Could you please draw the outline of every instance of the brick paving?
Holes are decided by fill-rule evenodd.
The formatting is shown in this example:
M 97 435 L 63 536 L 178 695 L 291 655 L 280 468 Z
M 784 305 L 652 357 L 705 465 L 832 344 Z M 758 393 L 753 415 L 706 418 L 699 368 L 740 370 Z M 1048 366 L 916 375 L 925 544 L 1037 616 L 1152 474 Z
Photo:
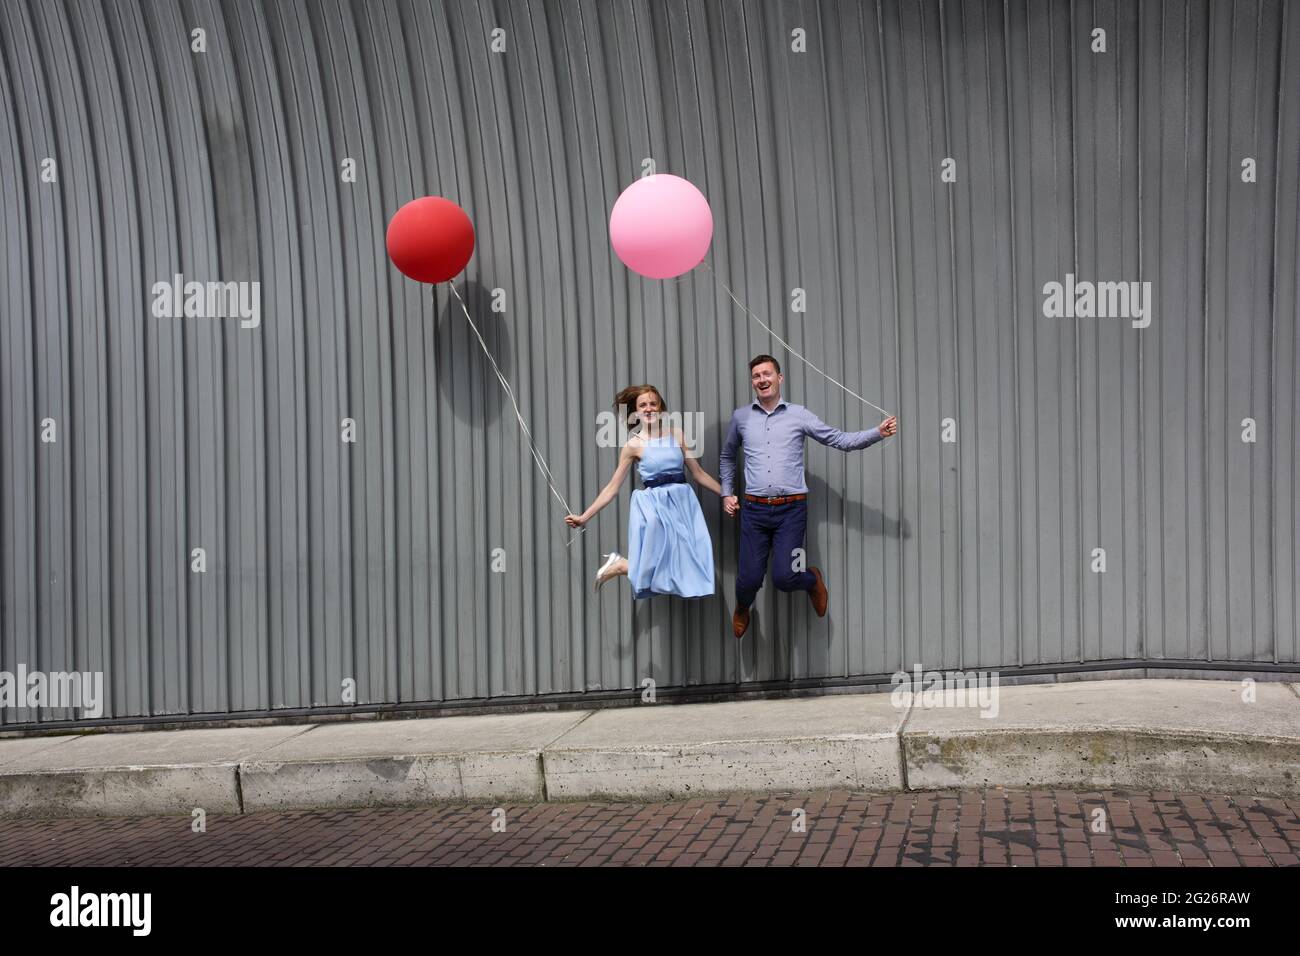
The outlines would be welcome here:
M 1219 867 L 1300 865 L 1300 801 L 1166 792 L 1087 792 L 991 790 L 885 794 L 842 791 L 748 795 L 670 803 L 554 803 L 503 806 L 505 831 L 493 831 L 494 807 L 456 805 L 208 816 L 205 833 L 193 833 L 190 816 L 0 821 L 0 865 L 448 866 L 940 866 L 1008 866 Z M 1105 832 L 1094 832 L 1097 808 L 1104 810 Z M 804 829 L 794 827 L 797 809 L 803 809 Z

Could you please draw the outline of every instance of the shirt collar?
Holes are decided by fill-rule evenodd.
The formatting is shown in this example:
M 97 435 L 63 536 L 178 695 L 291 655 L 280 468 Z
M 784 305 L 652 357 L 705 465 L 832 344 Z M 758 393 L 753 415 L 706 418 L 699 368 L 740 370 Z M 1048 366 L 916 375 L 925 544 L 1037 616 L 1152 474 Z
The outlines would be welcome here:
M 778 395 L 778 401 L 770 413 L 765 411 L 756 397 L 752 403 L 751 408 L 763 412 L 768 415 L 774 414 L 781 409 L 787 406 L 787 403 L 781 395 Z

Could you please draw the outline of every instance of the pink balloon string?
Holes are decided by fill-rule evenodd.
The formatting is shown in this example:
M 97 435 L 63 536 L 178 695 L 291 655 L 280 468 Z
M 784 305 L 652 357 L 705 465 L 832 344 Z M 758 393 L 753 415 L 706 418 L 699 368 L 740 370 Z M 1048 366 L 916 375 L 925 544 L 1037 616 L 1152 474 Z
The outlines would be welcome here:
M 744 305 L 741 301 L 717 274 L 708 261 L 706 258 L 700 262 L 713 276 L 715 280 L 737 306 L 771 335 L 789 352 L 826 379 L 865 405 L 877 410 L 887 417 L 891 417 L 891 413 L 869 401 L 822 370 L 796 350 L 759 317 Z
M 510 400 L 520 428 L 527 440 L 534 460 L 545 480 L 552 494 L 564 509 L 566 515 L 574 513 L 563 496 L 555 486 L 552 473 L 544 458 L 537 449 L 532 434 L 520 410 L 512 388 L 501 371 L 473 320 L 462 297 L 456 288 L 453 281 L 448 284 L 503 389 Z M 587 531 L 585 527 L 580 529 L 576 535 L 571 535 L 565 547 L 570 546 L 579 536 Z

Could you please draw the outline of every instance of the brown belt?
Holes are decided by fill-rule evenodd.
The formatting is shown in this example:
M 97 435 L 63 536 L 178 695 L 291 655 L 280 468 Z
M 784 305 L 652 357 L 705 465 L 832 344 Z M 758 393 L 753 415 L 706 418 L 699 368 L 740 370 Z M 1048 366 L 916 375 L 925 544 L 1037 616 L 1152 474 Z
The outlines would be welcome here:
M 800 494 L 771 497 L 764 497 L 747 494 L 744 495 L 745 500 L 757 503 L 772 505 L 779 505 L 797 501 L 806 500 L 808 496 L 805 492 Z

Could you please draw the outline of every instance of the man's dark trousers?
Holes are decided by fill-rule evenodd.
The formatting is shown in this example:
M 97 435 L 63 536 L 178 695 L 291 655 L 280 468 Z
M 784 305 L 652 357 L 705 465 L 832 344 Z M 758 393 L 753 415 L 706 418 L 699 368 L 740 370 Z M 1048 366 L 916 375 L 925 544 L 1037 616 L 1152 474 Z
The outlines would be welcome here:
M 807 521 L 807 499 L 778 505 L 770 505 L 744 500 L 741 507 L 741 534 L 736 591 L 738 607 L 747 608 L 751 606 L 765 578 L 769 555 L 774 553 L 773 578 L 775 586 L 782 591 L 811 590 L 817 581 L 811 571 L 793 571 L 795 560 L 794 550 L 803 548 Z

